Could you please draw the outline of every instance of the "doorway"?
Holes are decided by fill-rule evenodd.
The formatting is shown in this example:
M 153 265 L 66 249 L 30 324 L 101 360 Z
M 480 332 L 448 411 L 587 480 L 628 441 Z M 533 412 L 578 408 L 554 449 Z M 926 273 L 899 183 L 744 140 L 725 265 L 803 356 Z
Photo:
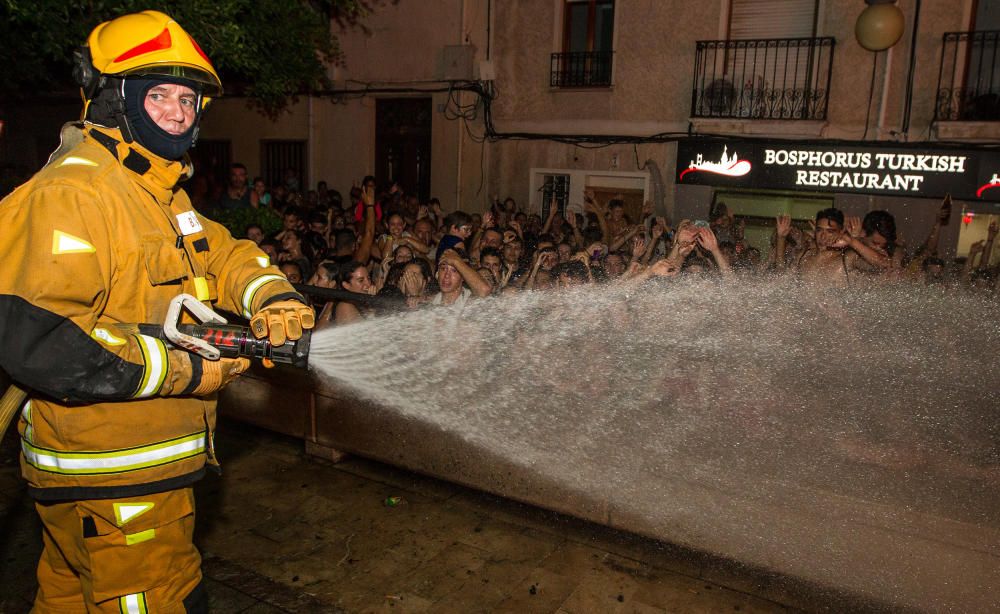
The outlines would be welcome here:
M 432 98 L 413 98 L 380 99 L 376 101 L 376 147 L 375 176 L 380 185 L 395 182 L 407 193 L 416 193 L 422 202 L 427 202 L 430 196 Z

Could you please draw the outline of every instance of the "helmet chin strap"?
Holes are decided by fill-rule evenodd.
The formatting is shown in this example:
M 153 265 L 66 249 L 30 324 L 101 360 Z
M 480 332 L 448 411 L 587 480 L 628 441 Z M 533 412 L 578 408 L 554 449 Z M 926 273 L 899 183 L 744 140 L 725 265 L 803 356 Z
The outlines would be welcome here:
M 134 141 L 133 130 L 126 117 L 126 104 L 124 94 L 124 80 L 120 78 L 101 76 L 95 87 L 95 92 L 89 104 L 85 119 L 99 125 L 114 128 L 119 128 L 124 142 L 129 143 Z
M 121 79 L 119 87 L 115 89 L 117 94 L 115 101 L 115 106 L 112 111 L 114 117 L 117 123 L 125 143 L 132 143 L 135 139 L 129 122 L 126 116 L 125 85 L 125 79 Z
M 199 136 L 200 128 L 200 121 L 203 109 L 203 93 L 199 90 L 197 93 L 197 97 L 195 109 L 196 109 L 191 141 L 190 148 L 195 148 Z

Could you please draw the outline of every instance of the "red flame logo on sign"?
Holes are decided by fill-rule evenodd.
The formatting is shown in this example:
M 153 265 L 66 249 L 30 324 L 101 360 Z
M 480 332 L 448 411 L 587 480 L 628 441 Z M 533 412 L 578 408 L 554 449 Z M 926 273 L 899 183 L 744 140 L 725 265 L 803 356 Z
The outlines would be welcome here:
M 981 198 L 983 193 L 988 190 L 994 188 L 1000 187 L 1000 174 L 994 172 L 994 174 L 990 181 L 986 184 L 982 186 L 977 190 L 976 195 L 979 198 Z

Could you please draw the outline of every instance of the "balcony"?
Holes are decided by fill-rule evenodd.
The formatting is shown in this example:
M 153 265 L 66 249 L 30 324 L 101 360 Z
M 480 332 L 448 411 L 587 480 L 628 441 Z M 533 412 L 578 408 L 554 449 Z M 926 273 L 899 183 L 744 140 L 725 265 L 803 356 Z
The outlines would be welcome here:
M 600 52 L 575 52 L 555 53 L 551 54 L 550 87 L 569 88 L 610 87 L 611 81 L 613 52 L 608 51 Z
M 944 34 L 934 121 L 1000 121 L 1000 50 L 998 46 L 1000 31 L 949 32 Z
M 697 41 L 690 116 L 697 118 L 718 118 L 772 120 L 826 120 L 827 114 L 833 54 L 835 40 L 830 37 L 776 39 Z

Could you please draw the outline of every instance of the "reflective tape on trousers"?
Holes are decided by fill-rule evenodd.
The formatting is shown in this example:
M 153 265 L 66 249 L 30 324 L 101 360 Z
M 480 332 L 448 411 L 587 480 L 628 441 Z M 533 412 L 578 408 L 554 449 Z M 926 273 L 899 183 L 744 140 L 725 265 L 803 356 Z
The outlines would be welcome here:
M 201 432 L 146 446 L 119 450 L 98 452 L 60 452 L 35 446 L 22 439 L 22 450 L 28 463 L 40 470 L 53 473 L 78 475 L 119 473 L 140 470 L 182 460 L 196 456 L 204 452 L 205 447 L 206 431 Z

